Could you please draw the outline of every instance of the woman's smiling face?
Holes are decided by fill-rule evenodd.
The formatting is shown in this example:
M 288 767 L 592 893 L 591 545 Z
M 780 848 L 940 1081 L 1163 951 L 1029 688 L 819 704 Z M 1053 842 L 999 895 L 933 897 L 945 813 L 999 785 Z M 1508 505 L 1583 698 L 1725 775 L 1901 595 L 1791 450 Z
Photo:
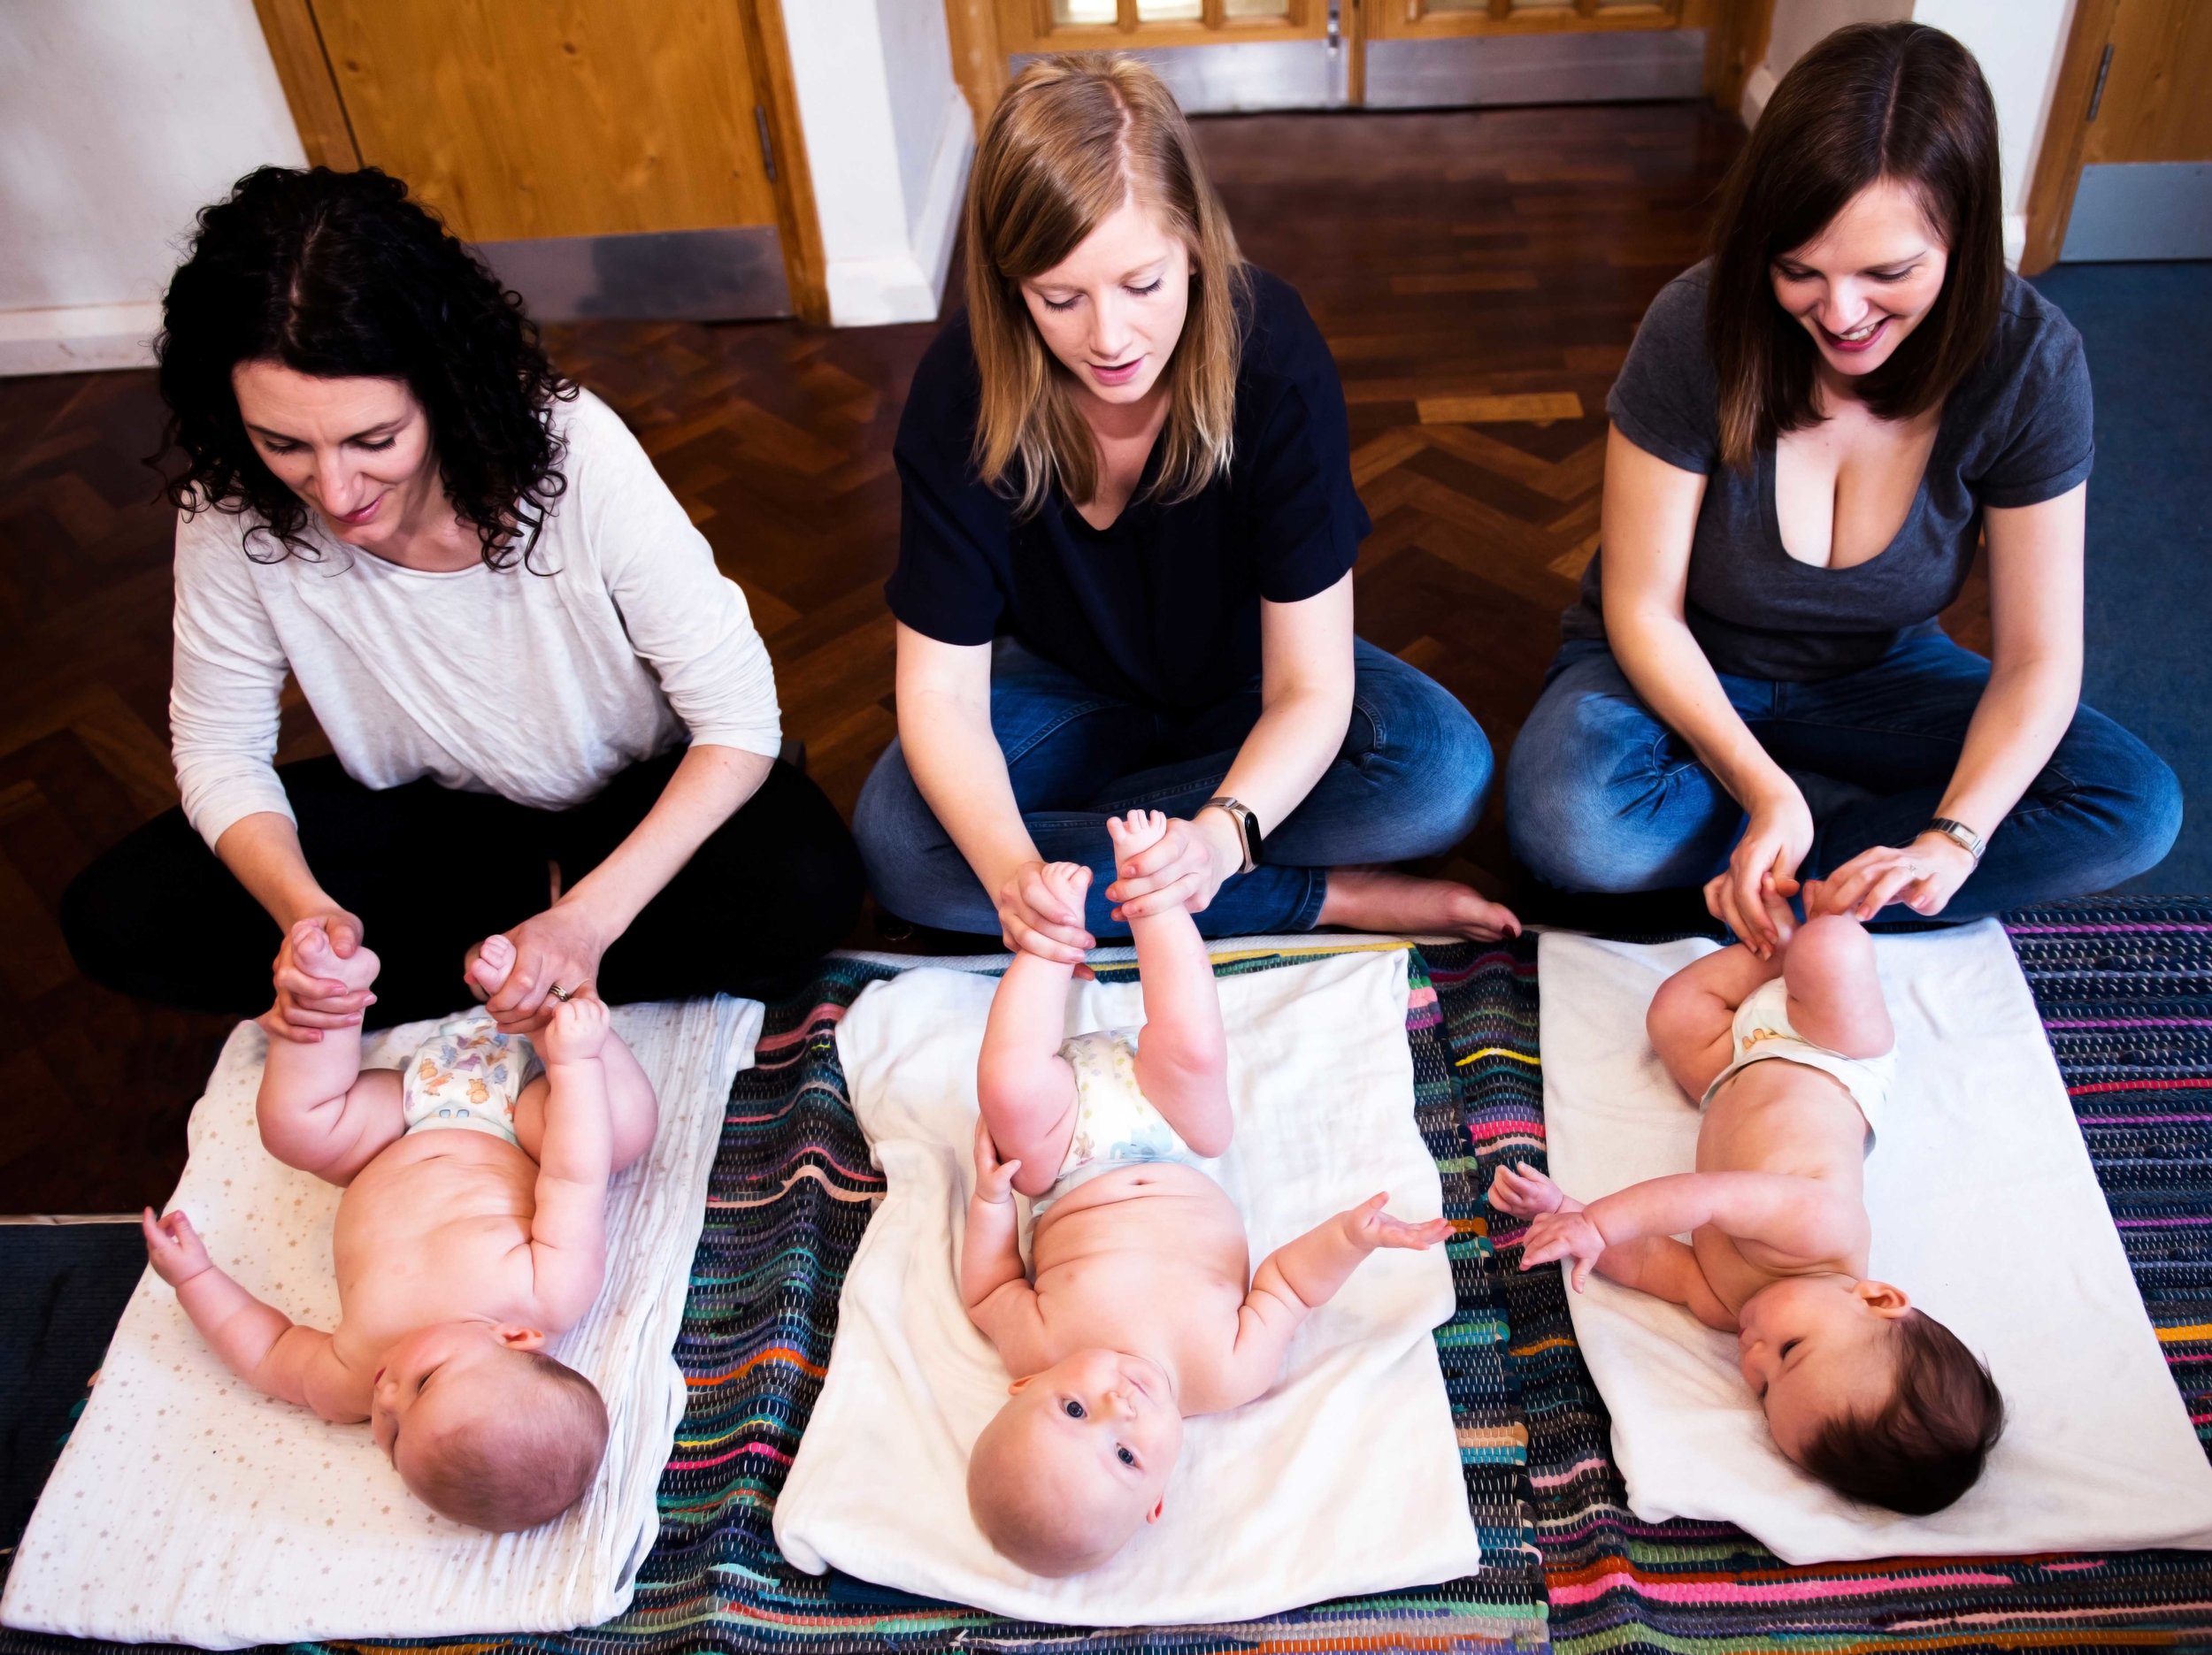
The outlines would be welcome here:
M 1029 313 L 1048 349 L 1087 393 L 1110 405 L 1140 403 L 1152 392 L 1179 340 L 1189 310 L 1191 251 L 1182 238 L 1164 226 L 1156 213 L 1129 196 L 1054 268 L 1019 283 Z
M 1893 180 L 1883 178 L 1859 192 L 1813 240 L 1773 259 L 1770 272 L 1776 301 L 1813 337 L 1828 373 L 1848 379 L 1869 372 L 1886 363 L 1938 302 L 1947 269 L 1947 248 L 1912 188 Z
M 266 359 L 239 363 L 231 374 L 239 412 L 255 450 L 273 474 L 314 510 L 334 539 L 376 552 L 419 525 L 443 495 L 427 415 L 404 380 L 379 378 L 319 378 Z

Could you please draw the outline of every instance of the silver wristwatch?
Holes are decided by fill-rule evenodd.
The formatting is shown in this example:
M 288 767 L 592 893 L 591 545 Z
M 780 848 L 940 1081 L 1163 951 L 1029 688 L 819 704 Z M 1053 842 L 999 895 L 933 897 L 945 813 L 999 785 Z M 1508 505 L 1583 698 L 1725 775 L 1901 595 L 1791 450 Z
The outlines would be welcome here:
M 1982 859 L 1986 847 L 1985 839 L 1961 822 L 1947 817 L 1932 818 L 1923 831 L 1933 831 L 1948 839 L 1967 851 L 1977 866 Z
M 1217 808 L 1229 816 L 1238 829 L 1242 854 L 1242 863 L 1236 871 L 1240 874 L 1251 873 L 1259 863 L 1263 843 L 1263 836 L 1258 824 L 1251 810 L 1240 801 L 1228 795 L 1218 795 L 1209 800 L 1200 809 Z

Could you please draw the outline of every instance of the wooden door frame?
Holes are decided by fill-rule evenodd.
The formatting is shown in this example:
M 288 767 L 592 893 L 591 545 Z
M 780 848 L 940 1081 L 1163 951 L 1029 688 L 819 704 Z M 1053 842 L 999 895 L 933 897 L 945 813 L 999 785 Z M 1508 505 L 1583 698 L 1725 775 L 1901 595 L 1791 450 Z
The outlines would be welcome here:
M 2039 274 L 2056 262 L 2063 244 L 2082 166 L 2088 130 L 2087 116 L 2119 6 L 2119 0 L 2078 0 L 2027 201 L 2025 237 L 2020 266 L 2023 276 Z
M 822 326 L 830 322 L 824 250 L 780 0 L 730 0 L 736 5 L 755 75 L 751 98 L 765 115 L 774 157 L 772 183 L 780 247 L 793 310 L 802 321 Z M 252 0 L 309 165 L 353 171 L 364 164 L 310 0 Z

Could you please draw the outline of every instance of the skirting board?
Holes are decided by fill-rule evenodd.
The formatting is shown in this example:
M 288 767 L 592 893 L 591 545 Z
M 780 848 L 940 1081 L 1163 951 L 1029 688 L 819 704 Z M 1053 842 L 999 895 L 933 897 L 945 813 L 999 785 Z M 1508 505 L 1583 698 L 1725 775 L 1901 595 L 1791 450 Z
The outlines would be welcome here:
M 907 246 L 895 251 L 865 256 L 829 256 L 825 272 L 833 325 L 841 327 L 933 320 L 938 316 L 949 264 L 957 236 L 968 166 L 974 146 L 972 119 L 964 98 L 955 88 L 945 106 L 928 182 L 921 203 L 909 209 Z
M 161 305 L 157 302 L 55 307 L 0 311 L 0 375 L 7 377 L 145 367 L 153 364 L 152 341 L 161 327 Z

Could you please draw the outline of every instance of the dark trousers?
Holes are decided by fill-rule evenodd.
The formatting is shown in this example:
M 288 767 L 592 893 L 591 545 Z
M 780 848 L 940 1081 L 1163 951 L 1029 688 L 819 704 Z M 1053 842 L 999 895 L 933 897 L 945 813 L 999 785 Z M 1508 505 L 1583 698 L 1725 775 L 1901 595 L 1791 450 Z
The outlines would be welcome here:
M 568 810 L 545 811 L 424 781 L 382 791 L 362 786 L 329 757 L 280 767 L 307 861 L 326 891 L 365 923 L 365 940 L 382 962 L 368 1023 L 378 1027 L 444 1014 L 470 1002 L 461 968 L 468 947 L 547 908 L 550 862 L 568 890 L 614 850 L 655 804 L 683 755 L 680 748 L 625 770 L 595 798 Z M 596 987 L 611 1003 L 725 992 L 765 998 L 797 986 L 815 960 L 843 939 L 857 917 L 864 886 L 860 861 L 844 822 L 814 782 L 780 762 L 750 800 L 711 835 L 605 954 Z M 88 866 L 65 893 L 60 919 L 70 950 L 85 977 L 125 994 L 192 1009 L 245 1015 L 267 1008 L 280 931 L 174 808 L 137 830 Z

